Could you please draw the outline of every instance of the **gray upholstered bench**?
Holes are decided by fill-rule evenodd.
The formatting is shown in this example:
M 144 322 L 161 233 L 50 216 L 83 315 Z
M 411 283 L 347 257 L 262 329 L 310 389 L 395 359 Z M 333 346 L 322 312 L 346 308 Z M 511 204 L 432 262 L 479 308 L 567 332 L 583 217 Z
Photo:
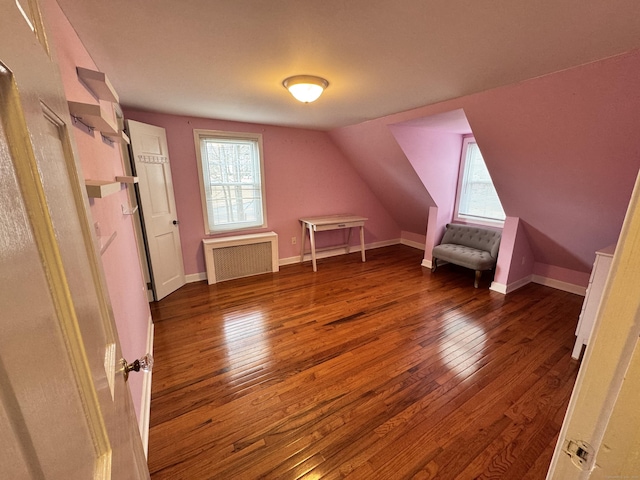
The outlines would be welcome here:
M 432 272 L 436 271 L 438 259 L 444 261 L 475 270 L 475 278 L 474 287 L 477 288 L 483 271 L 490 270 L 495 267 L 497 259 L 501 236 L 501 231 L 482 227 L 457 224 L 448 224 L 440 245 L 435 246 L 432 251 Z

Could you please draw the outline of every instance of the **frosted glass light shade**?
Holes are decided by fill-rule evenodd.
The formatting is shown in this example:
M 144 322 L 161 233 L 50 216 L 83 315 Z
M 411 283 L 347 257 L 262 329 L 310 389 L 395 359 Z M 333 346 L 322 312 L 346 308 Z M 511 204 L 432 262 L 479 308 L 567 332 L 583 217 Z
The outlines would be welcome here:
M 309 103 L 318 99 L 325 89 L 329 85 L 328 81 L 320 77 L 305 75 L 298 75 L 284 79 L 283 84 L 296 99 L 304 103 Z

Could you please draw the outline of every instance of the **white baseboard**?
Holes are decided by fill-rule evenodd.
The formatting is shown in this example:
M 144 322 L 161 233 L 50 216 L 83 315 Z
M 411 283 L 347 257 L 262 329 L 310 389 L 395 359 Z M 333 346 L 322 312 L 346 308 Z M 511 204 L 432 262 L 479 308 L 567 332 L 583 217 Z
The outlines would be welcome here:
M 517 281 L 507 285 L 496 282 L 492 282 L 490 289 L 503 294 L 508 294 L 532 282 L 582 296 L 586 296 L 586 287 L 581 286 L 537 275 L 529 275 Z M 384 247 L 399 244 L 406 245 L 424 251 L 424 245 L 404 239 L 394 239 L 365 245 L 365 250 Z M 316 253 L 316 258 L 318 259 L 347 254 L 346 248 L 342 247 L 341 248 L 331 249 Z M 190 283 L 207 280 L 207 275 L 205 271 L 200 273 L 185 275 L 186 282 Z M 280 266 L 300 263 L 300 256 L 295 256 L 281 259 L 278 261 Z M 432 260 L 424 258 L 420 266 L 431 269 L 432 267 Z M 360 246 L 351 246 L 350 253 L 360 252 Z M 310 253 L 305 253 L 304 261 L 310 261 L 311 257 Z M 447 262 L 443 262 L 439 265 L 445 265 Z
M 399 239 L 399 238 L 380 242 L 376 242 L 365 245 L 365 251 L 399 244 L 403 244 L 417 249 L 424 250 L 424 246 L 418 243 Z M 315 258 L 319 259 L 348 254 L 345 247 L 337 247 L 339 248 L 325 250 L 317 253 Z M 194 274 L 185 275 L 186 283 L 190 283 L 207 280 L 206 271 Z M 279 259 L 279 266 L 281 266 L 300 263 L 300 256 L 296 254 L 296 256 Z M 351 246 L 349 253 L 356 253 L 361 251 L 360 245 L 356 246 Z M 305 253 L 304 257 L 304 261 L 311 261 L 311 253 Z
M 530 283 L 535 283 L 571 293 L 585 296 L 586 288 L 581 286 L 568 283 L 538 275 L 529 275 L 515 282 L 506 285 L 496 282 L 492 282 L 490 289 L 499 293 L 508 294 Z
M 145 454 L 148 458 L 149 427 L 150 423 L 151 394 L 152 380 L 152 371 L 143 371 L 143 382 L 142 397 L 139 424 L 139 429 Z M 151 316 L 149 318 L 147 337 L 147 346 L 146 350 L 149 354 L 153 354 L 154 326 Z
M 423 267 L 430 268 L 430 270 L 433 266 L 433 263 L 432 258 L 424 258 L 421 264 Z M 439 267 L 450 264 L 449 263 L 449 262 L 439 259 L 437 266 Z
M 532 282 L 547 286 L 564 291 L 582 296 L 586 296 L 586 287 L 565 282 L 534 274 L 532 277 Z
M 364 245 L 366 250 L 386 247 L 389 246 L 396 245 L 401 243 L 401 238 L 396 238 L 398 239 L 394 239 L 378 242 L 377 242 L 372 243 Z M 356 251 L 360 251 L 359 247 Z
M 316 259 L 320 259 L 347 254 L 346 247 L 336 247 L 338 248 L 324 250 L 316 253 Z M 394 245 L 401 243 L 400 239 L 393 239 L 388 241 L 376 242 L 365 245 L 365 252 L 368 250 Z M 279 259 L 279 264 L 280 266 L 300 263 L 300 257 L 298 254 L 297 256 Z M 361 252 L 361 248 L 358 244 L 357 246 L 351 246 L 349 253 Z M 305 253 L 303 261 L 311 261 L 311 253 Z
M 192 283 L 204 280 L 207 280 L 207 276 L 206 272 L 198 272 L 200 273 L 185 275 L 185 279 L 186 283 Z
M 510 293 L 532 282 L 533 280 L 533 275 L 529 275 L 521 279 L 511 283 L 507 285 L 506 292 L 506 293 Z
M 425 249 L 425 245 L 418 242 L 413 241 L 406 239 L 401 239 L 400 242 L 401 244 L 415 248 L 424 251 Z
M 506 294 L 510 293 L 532 282 L 532 275 L 529 275 L 507 285 L 497 282 L 492 282 L 490 289 L 499 293 Z
M 507 292 L 507 285 L 498 282 L 492 281 L 492 282 L 489 288 L 491 290 L 502 294 L 506 294 Z
M 586 292 L 586 288 L 581 286 L 538 275 L 529 275 L 515 282 L 506 285 L 496 282 L 492 282 L 490 289 L 503 294 L 508 294 L 530 283 L 535 283 L 582 296 L 585 296 Z

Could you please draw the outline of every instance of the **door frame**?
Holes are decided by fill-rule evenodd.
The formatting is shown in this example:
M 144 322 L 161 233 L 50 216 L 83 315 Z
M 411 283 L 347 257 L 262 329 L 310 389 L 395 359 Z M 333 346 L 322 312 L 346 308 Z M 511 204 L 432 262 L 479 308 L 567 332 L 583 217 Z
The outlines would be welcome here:
M 124 478 L 150 478 L 129 389 L 124 379 L 121 349 L 91 217 L 89 202 L 71 128 L 72 123 L 53 48 L 48 42 L 38 0 L 18 2 L 3 0 L 0 21 L 0 82 L 2 146 L 0 153 L 7 195 L 2 204 L 7 222 L 2 252 L 7 269 L 5 280 L 1 368 L 2 384 L 3 420 L 10 428 L 2 428 L 3 453 L 14 452 L 16 462 L 3 463 L 4 467 L 13 466 L 17 478 L 47 478 L 52 475 L 67 478 Z
M 149 302 L 158 301 L 159 299 L 156 282 L 154 276 L 149 243 L 149 234 L 145 220 L 144 209 L 139 183 L 134 183 L 135 201 L 138 208 L 134 218 L 134 229 L 136 233 L 136 241 L 143 274 L 147 283 L 147 297 Z M 124 161 L 127 170 L 134 176 L 138 176 L 133 149 L 133 141 L 128 122 L 130 120 L 142 124 L 164 129 L 166 136 L 166 129 L 157 125 L 147 124 L 138 120 L 124 118 L 123 114 L 123 129 L 131 141 L 126 147 L 126 155 L 122 156 L 128 160 Z M 184 271 L 184 261 L 180 251 L 180 262 L 182 265 L 182 275 L 186 282 L 186 275 Z M 173 204 L 175 208 L 175 193 L 172 189 Z M 179 227 L 176 225 L 178 229 L 178 237 L 180 237 Z
M 640 174 L 636 181 L 600 304 L 591 336 L 586 349 L 547 476 L 547 480 L 575 480 L 589 478 L 597 463 L 598 457 L 613 414 L 623 406 L 617 403 L 625 382 L 626 375 L 639 346 L 640 324 L 638 317 L 640 313 Z M 588 455 L 581 468 L 566 452 L 569 441 L 585 442 Z M 600 469 L 599 474 L 608 474 Z
M 131 190 L 129 188 L 130 203 L 136 205 L 137 209 L 132 216 L 133 218 L 135 237 L 140 260 L 141 269 L 147 286 L 147 298 L 149 302 L 157 301 L 156 289 L 153 277 L 149 255 L 147 232 L 144 220 L 143 206 L 140 197 L 139 187 L 136 182 Z M 137 174 L 131 143 L 122 146 L 124 167 L 126 172 L 136 178 Z M 130 138 L 130 133 L 126 121 L 123 121 L 123 129 Z

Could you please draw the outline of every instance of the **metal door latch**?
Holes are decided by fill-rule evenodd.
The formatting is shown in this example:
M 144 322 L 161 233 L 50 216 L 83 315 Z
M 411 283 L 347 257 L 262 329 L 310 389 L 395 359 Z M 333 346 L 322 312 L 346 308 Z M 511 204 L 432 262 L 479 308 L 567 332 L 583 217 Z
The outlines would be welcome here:
M 594 451 L 592 446 L 581 440 L 565 440 L 563 451 L 571 457 L 573 463 L 580 469 L 585 471 L 589 469 L 594 457 Z

